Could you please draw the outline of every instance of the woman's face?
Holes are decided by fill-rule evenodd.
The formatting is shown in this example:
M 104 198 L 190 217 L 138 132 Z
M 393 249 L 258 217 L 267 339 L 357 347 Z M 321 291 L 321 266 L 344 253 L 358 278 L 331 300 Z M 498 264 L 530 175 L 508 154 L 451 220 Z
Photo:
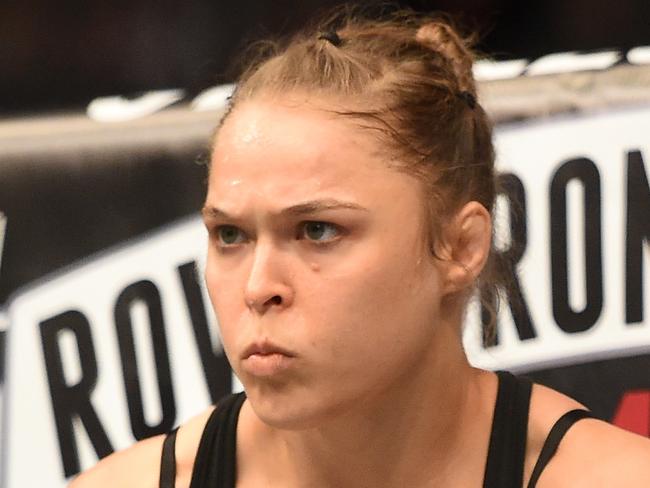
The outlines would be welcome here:
M 256 414 L 268 424 L 286 428 L 306 428 L 344 412 L 361 399 L 371 401 L 397 385 L 430 359 L 442 292 L 443 275 L 438 263 L 424 252 L 423 229 L 424 206 L 417 179 L 388 166 L 385 149 L 365 130 L 355 127 L 353 123 L 304 104 L 257 100 L 243 102 L 232 112 L 220 130 L 215 143 L 204 215 L 210 235 L 206 272 L 207 287 L 220 325 L 223 344 L 231 365 L 242 382 Z

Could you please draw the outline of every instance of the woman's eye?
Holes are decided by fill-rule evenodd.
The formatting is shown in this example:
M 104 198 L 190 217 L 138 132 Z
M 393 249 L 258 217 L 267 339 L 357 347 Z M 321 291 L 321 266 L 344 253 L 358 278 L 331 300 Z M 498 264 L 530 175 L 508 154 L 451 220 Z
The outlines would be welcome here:
M 334 225 L 329 223 L 316 221 L 312 221 L 303 223 L 303 236 L 310 240 L 320 242 L 325 242 L 330 241 L 338 236 L 339 232 L 337 227 Z
M 230 225 L 222 225 L 216 228 L 216 234 L 218 238 L 220 244 L 228 246 L 237 244 L 243 241 L 243 238 L 241 230 L 234 226 Z

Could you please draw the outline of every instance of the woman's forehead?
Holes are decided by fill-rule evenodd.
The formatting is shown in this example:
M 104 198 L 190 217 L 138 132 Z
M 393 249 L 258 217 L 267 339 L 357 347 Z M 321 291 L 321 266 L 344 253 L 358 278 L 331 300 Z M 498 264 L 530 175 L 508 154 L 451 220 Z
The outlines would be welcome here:
M 272 176 L 279 173 L 288 178 L 298 177 L 304 178 L 317 175 L 321 178 L 343 179 L 357 177 L 380 177 L 384 172 L 387 177 L 393 176 L 386 170 L 379 144 L 371 135 L 348 120 L 315 108 L 304 106 L 295 107 L 277 103 L 246 102 L 231 113 L 217 135 L 213 152 L 211 173 L 217 180 L 227 178 L 241 180 L 246 177 Z
M 377 143 L 366 132 L 355 126 L 353 122 L 328 111 L 315 102 L 300 102 L 269 100 L 242 101 L 229 115 L 215 138 L 215 155 L 218 157 L 224 153 L 229 155 L 257 150 L 277 150 L 288 149 L 306 155 L 310 153 L 357 148 L 368 153 L 375 152 Z
M 215 141 L 207 200 L 240 201 L 265 198 L 289 205 L 312 197 L 370 201 L 383 198 L 388 194 L 398 197 L 405 192 L 414 192 L 416 183 L 413 178 L 390 167 L 382 157 L 380 144 L 365 130 L 357 127 L 349 121 L 316 108 L 259 102 L 246 102 L 233 111 L 223 125 Z

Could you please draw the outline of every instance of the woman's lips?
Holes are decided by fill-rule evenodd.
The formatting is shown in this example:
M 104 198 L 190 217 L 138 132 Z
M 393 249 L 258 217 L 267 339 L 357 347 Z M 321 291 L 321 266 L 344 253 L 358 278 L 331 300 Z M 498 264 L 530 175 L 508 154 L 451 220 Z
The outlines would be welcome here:
M 296 355 L 290 351 L 267 341 L 253 343 L 244 350 L 241 359 L 241 364 L 244 371 L 252 376 L 261 377 L 268 377 L 277 375 L 290 368 L 296 359 Z
M 252 376 L 261 377 L 268 377 L 277 375 L 290 368 L 295 359 L 294 357 L 290 357 L 279 353 L 274 353 L 270 354 L 253 354 L 242 360 L 241 364 L 244 371 Z

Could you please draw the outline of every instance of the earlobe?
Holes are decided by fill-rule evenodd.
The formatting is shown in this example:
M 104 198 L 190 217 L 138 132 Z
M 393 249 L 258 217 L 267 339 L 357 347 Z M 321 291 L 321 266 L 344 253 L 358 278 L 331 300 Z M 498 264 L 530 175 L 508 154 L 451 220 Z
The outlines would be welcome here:
M 452 220 L 447 230 L 447 235 L 449 250 L 449 257 L 446 281 L 447 282 L 446 291 L 452 293 L 467 289 L 473 285 L 486 263 L 489 255 L 492 238 L 491 216 L 487 209 L 479 202 L 471 201 L 464 205 Z

